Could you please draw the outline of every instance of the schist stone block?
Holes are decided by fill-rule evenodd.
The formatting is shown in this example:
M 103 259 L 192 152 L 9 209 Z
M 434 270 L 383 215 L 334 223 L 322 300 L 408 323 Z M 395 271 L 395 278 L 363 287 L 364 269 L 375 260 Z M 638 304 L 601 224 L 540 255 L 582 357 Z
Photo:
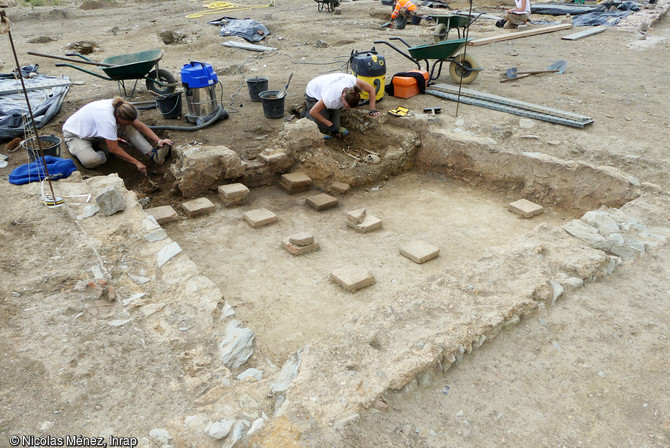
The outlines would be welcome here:
M 253 228 L 258 228 L 267 225 L 271 224 L 278 221 L 278 217 L 272 212 L 264 208 L 249 211 L 243 214 L 244 220 L 248 222 Z
M 302 247 L 310 245 L 314 243 L 314 236 L 307 232 L 302 232 L 289 237 L 289 242 L 294 245 Z
M 318 211 L 323 211 L 335 207 L 339 206 L 339 200 L 334 197 L 324 193 L 321 193 L 307 198 L 306 203 L 312 208 Z
M 290 194 L 296 193 L 309 190 L 311 186 L 312 180 L 310 177 L 303 173 L 296 172 L 298 173 L 293 173 L 283 174 L 280 181 L 279 186 Z
M 170 206 L 158 206 L 160 207 L 151 208 L 144 211 L 151 216 L 153 216 L 157 223 L 162 225 L 163 224 L 178 220 L 179 218 L 175 210 Z
M 367 233 L 375 231 L 380 229 L 384 226 L 382 220 L 370 214 L 366 214 L 361 223 L 355 224 L 351 221 L 347 219 L 347 225 L 362 233 Z
M 245 170 L 251 170 L 263 168 L 267 165 L 266 164 L 265 162 L 261 160 L 244 160 L 243 159 L 242 164 L 245 168 Z
M 539 214 L 543 213 L 544 209 L 543 207 L 539 205 L 525 199 L 521 199 L 508 204 L 508 210 L 524 218 L 529 218 Z
M 110 216 L 125 209 L 125 204 L 123 196 L 119 190 L 116 187 L 110 186 L 101 191 L 96 197 L 96 202 L 103 214 L 107 216 Z
M 439 256 L 439 248 L 420 240 L 416 240 L 403 244 L 400 248 L 400 254 L 408 258 L 414 262 L 420 264 Z
M 315 242 L 302 246 L 292 243 L 289 237 L 282 242 L 282 246 L 290 253 L 293 255 L 300 255 L 314 251 L 319 250 L 320 248 L 319 244 Z
M 269 154 L 262 154 L 264 153 L 259 154 L 259 158 L 261 159 L 269 165 L 274 163 L 278 163 L 283 162 L 287 159 L 288 156 L 283 152 L 275 152 L 277 153 Z
M 356 265 L 349 265 L 333 271 L 330 275 L 330 279 L 342 286 L 347 291 L 352 292 L 375 283 L 375 277 L 366 268 Z
M 366 209 L 364 208 L 360 208 L 362 209 L 357 209 L 349 212 L 345 215 L 348 222 L 354 224 L 358 224 L 362 223 L 366 215 Z
M 218 189 L 219 194 L 223 202 L 226 207 L 230 207 L 246 203 L 248 199 L 249 189 L 244 185 L 240 183 L 233 183 L 235 184 L 230 184 L 219 186 Z
M 350 185 L 346 183 L 340 182 L 333 182 L 331 185 L 331 189 L 332 191 L 337 193 L 344 194 L 348 193 L 350 190 Z
M 182 208 L 186 214 L 190 217 L 194 217 L 206 214 L 214 210 L 215 206 L 209 199 L 205 198 L 201 198 L 186 202 L 182 204 Z

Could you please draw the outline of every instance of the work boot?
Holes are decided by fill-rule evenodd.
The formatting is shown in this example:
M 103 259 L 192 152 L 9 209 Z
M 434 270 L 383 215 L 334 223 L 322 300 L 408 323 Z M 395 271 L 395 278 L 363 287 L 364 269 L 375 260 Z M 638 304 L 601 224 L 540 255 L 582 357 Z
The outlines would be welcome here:
M 153 149 L 151 154 L 151 158 L 156 164 L 161 165 L 164 163 L 166 158 L 170 152 L 172 146 L 168 145 L 161 145 L 159 148 Z

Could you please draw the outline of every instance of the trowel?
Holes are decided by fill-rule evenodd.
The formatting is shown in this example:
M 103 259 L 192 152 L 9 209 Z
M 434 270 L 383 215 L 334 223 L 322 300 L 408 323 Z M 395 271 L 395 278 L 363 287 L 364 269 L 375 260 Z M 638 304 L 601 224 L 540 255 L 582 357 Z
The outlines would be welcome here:
M 289 76 L 288 80 L 284 88 L 277 94 L 277 98 L 283 98 L 287 93 L 287 91 L 288 87 L 293 75 L 293 72 L 291 72 Z
M 515 67 L 511 68 L 506 71 L 506 79 L 501 80 L 500 82 L 506 82 L 527 77 L 532 75 L 546 73 L 556 73 L 563 74 L 567 66 L 567 61 L 563 60 L 559 60 L 551 64 L 546 70 L 534 71 L 522 72 L 518 72 L 518 69 Z

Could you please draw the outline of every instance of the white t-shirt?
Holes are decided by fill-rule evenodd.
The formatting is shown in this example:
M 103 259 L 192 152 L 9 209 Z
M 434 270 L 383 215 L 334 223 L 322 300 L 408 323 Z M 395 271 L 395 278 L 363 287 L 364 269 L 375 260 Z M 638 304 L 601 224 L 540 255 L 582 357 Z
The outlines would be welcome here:
M 530 0 L 526 0 L 526 3 L 525 8 L 523 12 L 513 11 L 513 13 L 518 14 L 530 14 L 531 12 L 530 4 Z M 521 9 L 523 1 L 524 0 L 515 0 L 515 3 L 516 9 Z
M 63 130 L 75 135 L 81 139 L 101 138 L 114 141 L 117 140 L 117 125 L 111 99 L 94 101 L 84 106 L 67 119 L 63 126 Z
M 318 100 L 323 100 L 327 109 L 338 109 L 343 108 L 342 93 L 345 88 L 353 88 L 358 79 L 353 75 L 341 73 L 333 73 L 316 77 L 309 82 L 306 89 L 306 95 Z

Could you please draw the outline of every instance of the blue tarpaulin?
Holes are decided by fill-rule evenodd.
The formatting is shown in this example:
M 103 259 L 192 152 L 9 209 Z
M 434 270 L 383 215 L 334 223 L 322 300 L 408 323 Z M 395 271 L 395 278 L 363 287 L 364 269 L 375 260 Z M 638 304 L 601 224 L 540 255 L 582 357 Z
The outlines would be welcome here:
M 46 177 L 46 173 L 41 157 L 31 163 L 22 165 L 14 169 L 9 176 L 9 182 L 16 185 L 21 185 L 33 182 L 40 181 Z M 66 159 L 50 156 L 44 156 L 51 180 L 55 180 L 68 177 L 72 172 L 76 171 L 76 167 L 74 163 L 71 159 Z

